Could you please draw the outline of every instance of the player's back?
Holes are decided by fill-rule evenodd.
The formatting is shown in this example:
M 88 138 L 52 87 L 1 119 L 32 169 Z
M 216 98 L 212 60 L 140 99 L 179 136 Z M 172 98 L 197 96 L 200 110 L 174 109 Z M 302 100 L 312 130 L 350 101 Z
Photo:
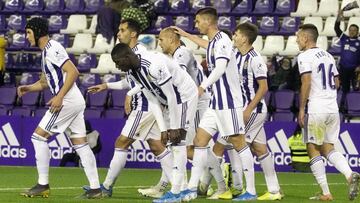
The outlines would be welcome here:
M 311 87 L 309 96 L 308 109 L 308 113 L 334 113 L 338 112 L 338 107 L 336 102 L 337 94 L 335 82 L 335 76 L 338 76 L 338 72 L 336 66 L 333 56 L 324 50 L 316 47 L 317 48 L 312 48 L 305 51 L 298 56 L 300 75 L 311 71 Z

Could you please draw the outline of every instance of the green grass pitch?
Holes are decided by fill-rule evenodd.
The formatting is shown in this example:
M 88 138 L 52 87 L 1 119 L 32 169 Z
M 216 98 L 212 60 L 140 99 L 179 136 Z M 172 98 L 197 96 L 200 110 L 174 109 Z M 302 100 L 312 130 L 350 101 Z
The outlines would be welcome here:
M 26 198 L 19 195 L 20 192 L 34 185 L 37 179 L 36 167 L 8 167 L 2 166 L 0 169 L 0 203 L 15 202 L 122 202 L 151 202 L 152 199 L 140 196 L 137 192 L 137 188 L 153 185 L 158 181 L 160 174 L 160 170 L 128 169 L 124 169 L 119 177 L 114 189 L 113 197 L 108 199 L 94 200 L 84 200 L 76 199 L 77 196 L 83 193 L 81 186 L 87 184 L 86 178 L 82 169 L 78 168 L 50 168 L 50 181 L 51 193 L 49 198 Z M 296 173 L 278 173 L 278 177 L 282 189 L 285 194 L 285 198 L 280 202 L 289 203 L 294 203 L 317 202 L 307 199 L 321 189 L 315 184 L 315 180 L 312 174 Z M 348 202 L 347 195 L 347 185 L 344 177 L 339 174 L 327 174 L 330 189 L 335 199 L 333 202 L 343 203 Z M 262 173 L 256 173 L 256 190 L 260 196 L 266 189 L 264 182 L 264 178 Z M 204 198 L 199 198 L 194 202 L 231 202 L 227 200 L 207 200 Z M 99 169 L 100 181 L 104 180 L 107 169 Z M 353 202 L 360 203 L 359 198 Z

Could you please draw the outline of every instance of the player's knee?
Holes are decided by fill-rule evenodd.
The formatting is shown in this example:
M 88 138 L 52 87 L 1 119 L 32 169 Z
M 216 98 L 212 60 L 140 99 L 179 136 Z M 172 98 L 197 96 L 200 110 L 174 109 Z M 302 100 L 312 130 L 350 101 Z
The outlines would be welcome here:
M 327 157 L 327 156 L 330 152 L 334 150 L 334 145 L 330 143 L 324 143 L 321 147 L 321 154 L 322 156 Z
M 161 142 L 160 140 L 150 140 L 146 141 L 148 142 L 150 149 L 153 153 L 153 154 L 157 156 L 158 155 L 162 153 L 165 149 L 165 147 Z
M 121 135 L 116 139 L 115 145 L 115 149 L 116 148 L 126 149 L 135 141 L 125 136 Z
M 216 156 L 223 156 L 225 148 L 226 147 L 222 144 L 218 142 L 216 142 L 213 147 L 213 151 Z
M 257 143 L 254 143 L 250 145 L 251 151 L 258 157 L 259 157 L 268 153 L 268 151 L 266 145 Z
M 194 159 L 193 158 L 194 151 L 194 147 L 192 144 L 191 146 L 187 146 L 187 158 L 190 160 Z
M 34 134 L 35 134 L 40 137 L 47 139 L 50 137 L 50 134 L 41 128 L 39 127 L 38 126 L 35 130 Z

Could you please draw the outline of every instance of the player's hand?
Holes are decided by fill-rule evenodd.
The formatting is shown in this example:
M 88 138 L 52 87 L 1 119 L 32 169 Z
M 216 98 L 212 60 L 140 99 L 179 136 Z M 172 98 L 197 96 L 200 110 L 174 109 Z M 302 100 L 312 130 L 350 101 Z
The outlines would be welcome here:
M 166 145 L 168 141 L 168 132 L 166 131 L 162 132 L 161 133 L 161 141 L 166 147 Z
M 173 26 L 169 27 L 175 29 L 175 33 L 179 34 L 179 35 L 184 37 L 188 37 L 190 34 L 186 32 L 182 29 L 176 26 Z
M 203 89 L 200 85 L 198 88 L 198 95 L 199 97 L 203 95 L 205 91 L 205 89 Z
M 27 93 L 28 91 L 29 93 L 29 86 L 27 85 L 21 85 L 23 86 L 19 86 L 17 89 L 17 93 L 19 97 L 21 97 Z
M 131 108 L 132 97 L 127 95 L 126 95 L 124 107 L 126 116 L 127 115 L 129 115 L 132 109 Z
M 304 110 L 300 110 L 298 116 L 298 124 L 299 124 L 301 128 L 303 128 L 305 123 L 305 111 Z
M 92 94 L 100 92 L 107 89 L 107 87 L 106 83 L 102 83 L 104 84 L 101 84 L 89 87 L 88 90 L 89 93 L 94 93 Z
M 58 95 L 50 99 L 50 101 L 46 103 L 46 104 L 50 106 L 50 111 L 51 113 L 55 113 L 59 111 L 60 111 L 60 110 L 62 106 L 63 101 L 63 97 L 62 97 Z
M 245 124 L 247 124 L 250 118 L 252 111 L 248 108 L 246 108 L 243 112 L 243 119 Z

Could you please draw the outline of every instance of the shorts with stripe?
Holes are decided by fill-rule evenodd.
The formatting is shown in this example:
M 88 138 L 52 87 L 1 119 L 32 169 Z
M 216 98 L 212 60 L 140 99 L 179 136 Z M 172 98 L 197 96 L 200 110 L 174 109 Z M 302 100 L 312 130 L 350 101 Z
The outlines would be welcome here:
M 148 111 L 135 110 L 130 113 L 130 114 L 122 130 L 121 135 L 125 136 L 132 139 L 145 141 L 146 140 L 151 139 L 160 140 L 161 136 L 161 133 L 154 116 L 152 112 Z
M 303 133 L 304 143 L 313 143 L 317 145 L 321 145 L 324 143 L 330 143 L 335 144 L 337 141 L 339 136 L 340 128 L 340 118 L 338 113 L 319 113 L 315 114 L 309 114 L 305 115 L 305 122 L 303 130 Z
M 86 132 L 84 118 L 84 113 L 85 105 L 74 105 L 68 104 L 62 106 L 61 110 L 55 113 L 51 113 L 49 109 L 43 117 L 39 124 L 39 127 L 51 135 L 55 133 L 61 133 L 68 129 L 71 131 L 70 138 L 80 138 L 86 136 Z
M 230 109 L 221 110 L 217 110 L 210 108 L 208 108 L 205 112 L 200 122 L 199 127 L 203 129 L 211 135 L 214 136 L 215 132 L 219 132 L 221 136 L 226 138 L 233 135 L 244 134 L 245 132 L 245 126 L 243 120 L 243 112 L 242 114 L 243 109 L 242 108 Z
M 200 99 L 198 102 L 195 117 L 193 122 L 191 122 L 189 128 L 187 132 L 186 143 L 187 146 L 193 145 L 193 141 L 195 137 L 196 133 L 196 129 L 199 127 L 200 121 L 205 112 L 209 106 L 210 99 Z
M 266 135 L 264 128 L 264 124 L 267 118 L 267 113 L 256 113 L 252 112 L 250 116 L 249 120 L 245 127 L 245 139 L 247 143 L 251 143 L 256 142 L 262 144 L 267 144 Z M 219 137 L 218 142 L 224 145 L 228 145 L 231 143 L 229 143 L 225 140 L 223 138 Z

